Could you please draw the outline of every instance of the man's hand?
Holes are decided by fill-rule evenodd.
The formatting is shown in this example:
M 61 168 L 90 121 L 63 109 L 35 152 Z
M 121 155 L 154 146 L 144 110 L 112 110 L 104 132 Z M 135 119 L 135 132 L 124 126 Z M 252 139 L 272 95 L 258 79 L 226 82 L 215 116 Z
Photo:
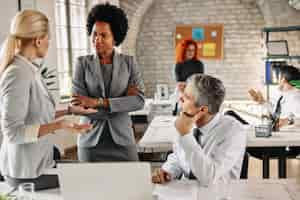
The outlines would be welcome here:
M 152 182 L 158 184 L 163 184 L 168 182 L 171 181 L 171 174 L 170 174 L 162 169 L 160 168 L 157 169 L 156 168 L 152 176 Z
M 186 82 L 177 82 L 176 88 L 177 87 L 179 92 L 182 93 L 183 93 L 186 86 Z
M 279 119 L 278 126 L 279 128 L 289 125 L 288 118 L 281 118 L 283 119 Z
M 193 127 L 194 125 L 201 116 L 202 114 L 200 112 L 194 113 L 196 114 L 191 114 L 187 112 L 184 111 L 183 110 L 177 118 L 175 122 L 175 127 L 181 136 L 183 136 L 189 133 Z
M 254 89 L 250 89 L 248 92 L 252 100 L 260 104 L 265 103 L 265 100 L 261 92 L 259 91 L 255 91 Z
M 72 104 L 74 106 L 81 106 L 85 108 L 95 108 L 99 106 L 99 102 L 97 98 L 93 98 L 77 94 L 76 94 L 72 95 L 71 105 Z

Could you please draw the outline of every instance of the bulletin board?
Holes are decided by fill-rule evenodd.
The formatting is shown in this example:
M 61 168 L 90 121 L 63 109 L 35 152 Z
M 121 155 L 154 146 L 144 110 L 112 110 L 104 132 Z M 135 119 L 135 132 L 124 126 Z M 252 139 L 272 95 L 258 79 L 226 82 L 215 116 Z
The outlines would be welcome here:
M 175 40 L 176 47 L 179 42 L 184 39 L 191 38 L 197 42 L 198 46 L 198 55 L 200 59 L 213 59 L 218 60 L 223 59 L 223 54 L 224 28 L 223 24 L 194 24 L 190 25 L 177 25 L 176 27 Z

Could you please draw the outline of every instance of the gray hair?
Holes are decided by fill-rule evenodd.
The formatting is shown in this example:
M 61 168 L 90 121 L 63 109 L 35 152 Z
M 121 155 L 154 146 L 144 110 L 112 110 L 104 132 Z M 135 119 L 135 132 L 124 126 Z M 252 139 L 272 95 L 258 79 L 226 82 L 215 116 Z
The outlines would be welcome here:
M 189 83 L 192 89 L 192 94 L 195 99 L 195 106 L 198 107 L 204 105 L 208 106 L 209 113 L 214 114 L 215 114 L 219 111 L 220 107 L 224 100 L 225 94 L 225 88 L 221 80 L 211 76 L 203 74 L 193 74 L 188 80 L 188 85 Z

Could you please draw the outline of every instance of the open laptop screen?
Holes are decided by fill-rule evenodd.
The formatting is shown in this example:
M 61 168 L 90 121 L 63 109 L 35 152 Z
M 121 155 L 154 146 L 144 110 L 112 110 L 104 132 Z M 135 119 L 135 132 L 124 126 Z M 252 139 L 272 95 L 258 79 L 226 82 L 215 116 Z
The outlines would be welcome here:
M 58 164 L 58 171 L 61 190 L 64 200 L 103 200 L 118 200 L 122 199 L 139 200 L 152 200 L 152 189 L 150 164 L 142 162 L 115 162 L 113 163 L 96 163 Z

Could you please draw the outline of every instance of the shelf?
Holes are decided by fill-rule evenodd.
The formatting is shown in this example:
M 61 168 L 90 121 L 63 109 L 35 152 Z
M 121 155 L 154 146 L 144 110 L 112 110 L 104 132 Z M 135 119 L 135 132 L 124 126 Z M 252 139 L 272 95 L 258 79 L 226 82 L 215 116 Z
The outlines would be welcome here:
M 294 56 L 267 56 L 263 58 L 266 62 L 265 69 L 265 84 L 267 85 L 266 90 L 267 88 L 267 100 L 271 99 L 270 98 L 270 89 L 269 87 L 274 84 L 268 82 L 271 80 L 270 77 L 271 76 L 270 74 L 271 70 L 270 67 L 268 63 L 270 63 L 267 61 L 278 60 L 278 61 L 285 60 L 300 60 L 300 56 L 296 55 Z M 271 32 L 283 32 L 296 31 L 300 31 L 300 26 L 289 26 L 285 27 L 264 27 L 261 32 L 265 32 L 265 42 L 267 45 L 270 40 L 270 36 L 269 38 Z M 263 34 L 262 35 L 263 37 Z
M 285 59 L 292 60 L 300 60 L 300 56 L 268 56 L 263 58 L 264 60 L 277 59 L 284 59 L 287 60 Z
M 266 27 L 262 29 L 262 32 L 280 32 L 295 31 L 300 31 L 300 26 L 290 26 L 286 27 Z

